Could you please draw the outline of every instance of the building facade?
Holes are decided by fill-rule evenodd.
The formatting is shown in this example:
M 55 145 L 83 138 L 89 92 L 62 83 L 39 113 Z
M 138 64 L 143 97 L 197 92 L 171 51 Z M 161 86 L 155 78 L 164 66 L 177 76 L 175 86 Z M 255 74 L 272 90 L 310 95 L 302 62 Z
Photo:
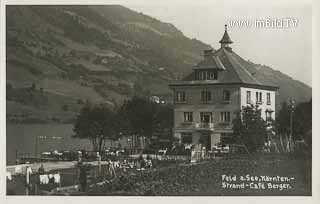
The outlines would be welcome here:
M 257 104 L 261 110 L 263 119 L 267 121 L 274 120 L 275 116 L 276 93 L 277 87 L 261 82 L 256 78 L 250 63 L 242 58 L 234 52 L 230 46 L 233 43 L 230 38 L 227 31 L 226 25 L 223 37 L 220 41 L 221 47 L 217 51 L 209 50 L 204 50 L 204 59 L 195 66 L 192 73 L 181 80 L 172 82 L 169 87 L 173 90 L 174 100 L 174 137 L 178 138 L 181 143 L 196 144 L 200 143 L 205 144 L 207 149 L 211 149 L 215 145 L 232 136 L 232 121 L 243 107 L 252 104 Z

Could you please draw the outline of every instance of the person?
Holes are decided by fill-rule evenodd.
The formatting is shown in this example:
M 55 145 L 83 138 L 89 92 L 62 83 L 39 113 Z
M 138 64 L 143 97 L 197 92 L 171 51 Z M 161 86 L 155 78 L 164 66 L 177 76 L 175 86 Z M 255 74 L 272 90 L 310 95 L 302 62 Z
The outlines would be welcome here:
M 141 169 L 141 165 L 140 160 L 136 160 L 136 161 L 135 165 L 137 170 L 140 170 Z
M 78 151 L 78 162 L 77 160 L 78 165 L 81 165 L 82 163 L 82 158 L 83 154 L 82 156 L 82 151 Z
M 99 153 L 100 152 L 97 152 L 97 156 L 98 166 L 98 171 L 100 175 L 101 173 L 101 157 Z
M 38 174 L 41 175 L 39 174 L 44 174 L 45 172 L 45 170 L 43 164 L 41 164 L 38 170 Z
M 126 169 L 128 165 L 127 160 L 124 160 L 122 164 L 122 171 L 124 174 L 127 170 Z
M 140 154 L 139 159 L 140 164 L 140 168 L 144 168 L 145 166 L 145 161 L 142 155 L 143 154 Z
M 147 161 L 147 167 L 151 169 L 152 169 L 152 159 L 150 157 Z
M 115 171 L 113 162 L 109 159 L 108 162 L 108 167 L 109 173 L 111 176 L 112 178 L 112 176 L 116 177 L 116 172 Z
M 206 155 L 205 156 L 206 152 L 206 148 L 207 147 L 203 146 L 201 148 L 201 160 L 204 160 Z

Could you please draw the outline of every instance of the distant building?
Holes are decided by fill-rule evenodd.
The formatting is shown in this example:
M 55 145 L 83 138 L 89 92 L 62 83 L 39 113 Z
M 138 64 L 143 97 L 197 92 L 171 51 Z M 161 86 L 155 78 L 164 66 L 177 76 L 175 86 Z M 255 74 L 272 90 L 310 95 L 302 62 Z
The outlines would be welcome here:
M 166 104 L 166 101 L 158 96 L 150 96 L 149 99 L 151 101 L 158 104 Z
M 220 42 L 221 48 L 215 51 L 211 50 L 204 50 L 204 59 L 195 66 L 192 73 L 181 80 L 172 82 L 170 86 L 174 94 L 174 137 L 178 138 L 182 143 L 191 143 L 196 144 L 201 142 L 205 144 L 207 149 L 211 149 L 213 145 L 222 142 L 232 135 L 232 121 L 241 108 L 250 104 L 258 104 L 262 111 L 262 118 L 267 121 L 275 118 L 275 113 L 276 93 L 277 87 L 269 84 L 266 84 L 258 80 L 255 73 L 251 73 L 249 67 L 251 64 L 232 51 L 230 44 L 233 43 L 230 38 L 227 31 L 227 26 L 225 26 L 225 32 Z
M 148 99 L 151 101 L 158 104 L 160 103 L 160 97 L 156 96 L 152 96 Z

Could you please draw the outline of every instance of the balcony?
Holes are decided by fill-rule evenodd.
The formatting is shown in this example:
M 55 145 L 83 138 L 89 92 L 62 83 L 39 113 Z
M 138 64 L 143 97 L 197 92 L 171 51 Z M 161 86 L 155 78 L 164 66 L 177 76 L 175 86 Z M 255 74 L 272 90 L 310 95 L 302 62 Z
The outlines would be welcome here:
M 231 104 L 231 100 L 224 100 L 220 102 L 223 104 Z
M 201 130 L 213 130 L 214 128 L 214 123 L 197 122 L 184 122 L 180 124 L 178 128 L 194 129 Z

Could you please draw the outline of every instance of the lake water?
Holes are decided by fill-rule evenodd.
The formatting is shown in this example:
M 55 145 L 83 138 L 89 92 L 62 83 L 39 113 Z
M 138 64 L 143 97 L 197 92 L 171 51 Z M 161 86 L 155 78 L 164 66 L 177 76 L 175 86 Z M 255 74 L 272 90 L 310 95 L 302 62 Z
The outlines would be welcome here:
M 63 138 L 58 140 L 48 139 L 38 139 L 38 153 L 46 151 L 61 150 L 75 150 L 82 149 L 91 150 L 92 146 L 89 140 L 72 138 L 71 136 L 74 135 L 73 128 L 73 124 L 7 124 L 6 129 L 6 154 L 7 164 L 14 164 L 16 159 L 16 149 L 19 155 L 23 155 L 34 156 L 35 152 L 35 140 L 36 136 L 59 137 Z M 121 141 L 122 146 L 126 146 L 126 141 Z M 110 141 L 106 141 L 106 146 L 110 145 Z

